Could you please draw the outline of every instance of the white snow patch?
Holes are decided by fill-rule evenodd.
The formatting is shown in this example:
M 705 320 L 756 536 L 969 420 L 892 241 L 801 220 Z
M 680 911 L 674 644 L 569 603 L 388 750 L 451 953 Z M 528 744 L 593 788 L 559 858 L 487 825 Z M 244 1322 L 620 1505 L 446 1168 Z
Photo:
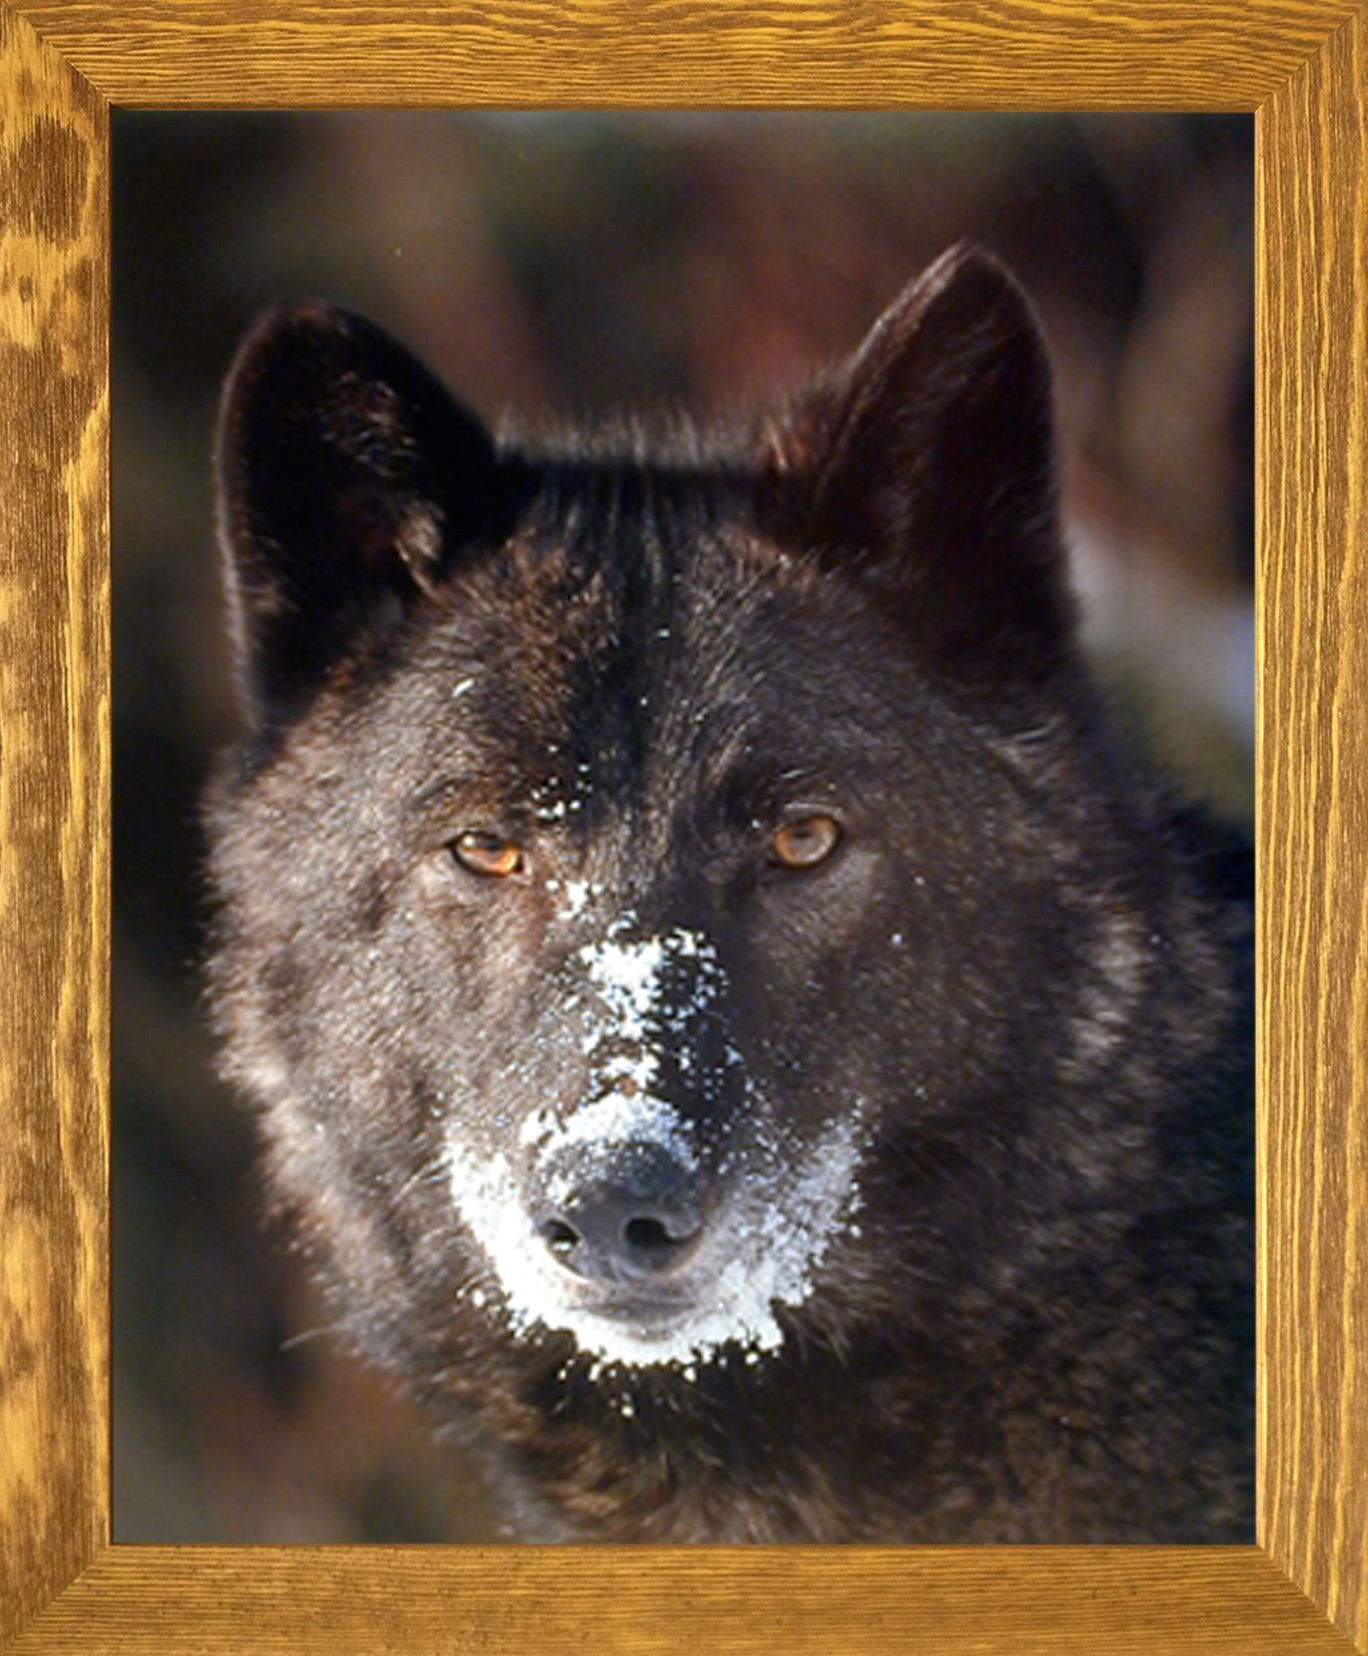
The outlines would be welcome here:
M 669 1034 L 680 1021 L 705 1010 L 720 992 L 723 976 L 713 944 L 704 934 L 682 928 L 629 941 L 621 940 L 635 923 L 634 915 L 619 916 L 600 941 L 578 951 L 577 959 L 601 1003 L 591 1009 L 591 1030 L 583 1050 L 588 1051 L 601 1040 L 641 1042 L 650 1034 Z M 667 971 L 682 961 L 693 962 L 690 998 L 672 1003 L 665 996 Z
M 678 1114 L 665 1102 L 645 1092 L 631 1094 L 616 1091 L 578 1109 L 561 1121 L 550 1110 L 533 1111 L 523 1122 L 519 1132 L 519 1143 L 533 1150 L 538 1160 L 550 1160 L 569 1147 L 602 1146 L 607 1157 L 629 1143 L 655 1144 L 666 1150 L 685 1168 L 692 1171 L 697 1167 L 697 1156 Z
M 593 888 L 587 880 L 567 880 L 565 884 L 565 900 L 563 906 L 563 913 L 570 917 L 575 917 L 580 914 L 591 896 Z
M 659 1067 L 659 1058 L 657 1053 L 648 1048 L 634 1054 L 627 1052 L 613 1053 L 601 1061 L 601 1073 L 604 1079 L 624 1085 L 627 1094 L 648 1091 Z

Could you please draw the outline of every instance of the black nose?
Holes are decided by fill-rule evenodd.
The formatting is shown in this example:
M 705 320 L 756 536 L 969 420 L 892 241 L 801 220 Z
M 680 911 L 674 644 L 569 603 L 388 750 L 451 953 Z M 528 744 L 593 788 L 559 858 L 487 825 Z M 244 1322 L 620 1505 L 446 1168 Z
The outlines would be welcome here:
M 536 1214 L 537 1228 L 547 1247 L 564 1267 L 591 1280 L 619 1282 L 664 1274 L 679 1264 L 691 1250 L 702 1228 L 696 1177 L 666 1147 L 653 1142 L 631 1141 L 609 1148 L 589 1143 L 557 1158 L 542 1171 L 541 1187 L 545 1194 Z

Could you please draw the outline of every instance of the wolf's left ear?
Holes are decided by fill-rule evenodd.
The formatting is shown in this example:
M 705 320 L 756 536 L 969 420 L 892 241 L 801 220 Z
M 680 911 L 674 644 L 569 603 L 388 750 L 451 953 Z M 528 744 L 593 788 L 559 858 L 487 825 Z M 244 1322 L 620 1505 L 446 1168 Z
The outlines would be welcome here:
M 217 454 L 219 518 L 243 689 L 251 714 L 259 721 L 287 715 L 304 703 L 362 623 L 434 592 L 456 552 L 497 532 L 508 493 L 488 432 L 415 358 L 373 324 L 331 305 L 302 302 L 271 312 L 245 340 L 230 372 L 222 401 Z
M 821 558 L 882 592 L 915 633 L 921 650 L 942 672 L 969 686 L 1043 680 L 1069 653 L 1072 613 L 1057 515 L 1050 367 L 1040 328 L 1025 294 L 996 258 L 963 242 L 947 251 L 898 297 L 837 376 L 800 406 L 777 440 L 775 454 L 785 531 L 810 544 Z

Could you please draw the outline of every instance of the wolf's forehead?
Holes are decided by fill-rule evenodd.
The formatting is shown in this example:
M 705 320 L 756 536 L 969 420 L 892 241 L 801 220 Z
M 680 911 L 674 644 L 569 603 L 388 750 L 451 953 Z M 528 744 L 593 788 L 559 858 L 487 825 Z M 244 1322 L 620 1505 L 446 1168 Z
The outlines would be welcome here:
M 418 670 L 391 677 L 384 711 L 366 721 L 388 757 L 404 746 L 415 787 L 444 774 L 483 802 L 492 821 L 504 807 L 548 818 L 546 825 L 590 831 L 597 816 L 666 792 L 671 816 L 736 785 L 739 772 L 777 774 L 808 761 L 820 772 L 823 750 L 881 728 L 893 701 L 886 651 L 872 676 L 851 669 L 870 641 L 868 616 L 855 593 L 763 544 L 740 523 L 645 524 L 639 516 L 591 540 L 538 535 L 498 557 L 454 590 L 447 614 L 421 646 Z M 405 730 L 404 744 L 390 743 L 396 724 Z
M 718 711 L 785 673 L 785 655 L 763 648 L 793 607 L 781 571 L 747 555 L 744 542 L 701 531 L 660 544 L 658 538 L 618 530 L 601 546 L 540 546 L 518 557 L 516 567 L 494 577 L 478 594 L 478 602 L 452 617 L 450 673 L 501 686 L 505 708 L 522 723 L 544 716 L 554 723 L 615 721 L 639 728 L 683 699 Z
M 568 730 L 585 734 L 603 761 L 615 754 L 631 763 L 634 775 L 683 765 L 701 782 L 704 768 L 720 763 L 763 731 L 776 734 L 779 716 L 807 698 L 811 681 L 804 671 L 805 649 L 785 609 L 784 595 L 759 582 L 723 584 L 705 574 L 697 578 L 684 577 L 653 596 L 655 601 L 605 614 L 605 634 L 565 666 L 556 718 Z

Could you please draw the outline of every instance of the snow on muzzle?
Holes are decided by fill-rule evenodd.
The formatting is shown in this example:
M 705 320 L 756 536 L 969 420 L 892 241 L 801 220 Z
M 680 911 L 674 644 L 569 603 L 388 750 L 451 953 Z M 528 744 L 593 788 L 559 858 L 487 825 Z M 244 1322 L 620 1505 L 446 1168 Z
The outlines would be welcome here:
M 485 1253 L 512 1324 L 570 1330 L 581 1350 L 611 1364 L 688 1364 L 733 1343 L 755 1351 L 777 1350 L 783 1337 L 774 1314 L 776 1304 L 799 1305 L 811 1291 L 813 1271 L 843 1218 L 856 1206 L 857 1109 L 803 1148 L 778 1131 L 722 1024 L 727 978 L 707 935 L 684 929 L 642 936 L 628 915 L 573 957 L 575 1026 L 589 1081 L 581 1103 L 570 1111 L 536 1108 L 521 1123 L 516 1168 L 504 1154 L 477 1160 L 452 1135 L 447 1146 L 452 1192 L 462 1217 Z M 671 1088 L 690 1097 L 687 1116 L 665 1096 L 668 1066 Z M 744 1118 L 746 1143 L 737 1145 L 724 1117 Z M 721 1174 L 736 1159 L 741 1171 Z

